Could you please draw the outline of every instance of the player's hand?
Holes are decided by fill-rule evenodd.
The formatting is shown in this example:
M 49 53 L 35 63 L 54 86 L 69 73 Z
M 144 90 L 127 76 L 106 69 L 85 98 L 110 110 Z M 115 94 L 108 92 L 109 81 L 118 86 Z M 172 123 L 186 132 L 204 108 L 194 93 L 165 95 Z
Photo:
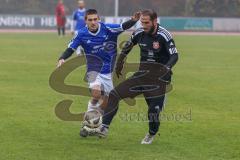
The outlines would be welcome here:
M 171 67 L 166 65 L 165 64 L 165 69 L 167 69 L 167 72 L 171 71 Z
M 136 12 L 135 12 L 133 16 L 131 18 L 132 20 L 137 21 L 140 19 L 141 13 L 140 11 Z
M 123 63 L 117 63 L 116 66 L 115 71 L 118 78 L 123 74 L 121 72 L 123 68 Z
M 57 67 L 59 67 L 66 61 L 64 59 L 60 59 L 58 62 Z

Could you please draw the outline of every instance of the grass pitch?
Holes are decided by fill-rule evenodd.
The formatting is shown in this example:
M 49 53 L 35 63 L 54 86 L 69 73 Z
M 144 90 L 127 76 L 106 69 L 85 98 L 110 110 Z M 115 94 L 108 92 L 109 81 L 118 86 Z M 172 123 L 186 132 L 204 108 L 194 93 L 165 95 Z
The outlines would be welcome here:
M 78 96 L 60 94 L 50 88 L 48 80 L 56 65 L 57 59 L 66 46 L 71 37 L 58 38 L 55 34 L 50 33 L 40 34 L 10 34 L 0 33 L 0 40 L 0 107 L 0 159 L 5 160 L 43 160 L 47 159 L 56 160 L 94 160 L 107 159 L 124 160 L 128 159 L 149 160 L 203 160 L 209 159 L 214 160 L 229 159 L 238 160 L 240 156 L 240 102 L 239 98 L 240 92 L 240 54 L 240 36 L 176 36 L 175 41 L 181 57 L 174 70 L 173 84 L 174 90 L 168 94 L 167 105 L 163 113 L 160 131 L 161 135 L 156 137 L 152 145 L 140 145 L 141 140 L 147 132 L 148 128 L 145 115 L 147 107 L 143 99 L 138 99 L 136 106 L 131 107 L 121 102 L 119 111 L 113 122 L 107 139 L 100 139 L 93 137 L 84 139 L 79 137 L 80 122 L 73 122 L 63 121 L 57 118 L 54 111 L 55 105 L 62 100 L 69 99 L 74 101 L 70 112 L 77 113 L 85 110 L 89 98 Z M 81 81 L 85 69 L 77 69 L 67 78 L 67 83 L 75 85 L 87 85 Z M 128 56 L 128 61 L 137 62 L 139 57 L 138 46 Z M 126 40 L 129 36 L 123 35 L 119 41 Z

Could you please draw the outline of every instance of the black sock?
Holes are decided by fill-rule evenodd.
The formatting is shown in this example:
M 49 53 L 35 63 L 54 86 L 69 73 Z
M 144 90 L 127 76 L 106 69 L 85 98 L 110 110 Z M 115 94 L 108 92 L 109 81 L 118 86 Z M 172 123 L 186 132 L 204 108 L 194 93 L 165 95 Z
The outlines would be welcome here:
M 148 105 L 148 112 L 149 128 L 149 134 L 151 135 L 155 135 L 158 131 L 160 126 L 160 122 L 159 118 L 160 112 L 161 112 L 164 105 L 164 102 L 165 96 L 160 96 L 162 97 L 158 97 L 150 99 L 146 99 L 146 101 Z
M 118 108 L 118 104 L 120 99 L 117 93 L 113 90 L 112 90 L 109 95 L 108 103 L 105 110 L 104 111 L 103 122 L 103 126 L 109 126 L 112 121 L 113 117 L 116 115 Z

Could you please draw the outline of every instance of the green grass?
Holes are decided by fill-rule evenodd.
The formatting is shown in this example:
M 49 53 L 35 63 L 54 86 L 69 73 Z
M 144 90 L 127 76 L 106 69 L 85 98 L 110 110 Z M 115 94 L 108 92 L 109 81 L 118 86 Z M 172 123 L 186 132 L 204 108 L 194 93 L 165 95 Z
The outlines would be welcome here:
M 154 143 L 148 146 L 140 145 L 140 141 L 148 130 L 147 122 L 139 121 L 135 118 L 130 122 L 123 119 L 124 113 L 131 113 L 133 119 L 134 113 L 146 114 L 146 105 L 143 99 L 138 99 L 135 107 L 130 107 L 122 102 L 119 112 L 112 125 L 107 139 L 100 139 L 93 137 L 85 139 L 79 137 L 80 122 L 71 122 L 63 121 L 57 118 L 54 111 L 55 105 L 62 100 L 67 99 L 75 100 L 70 111 L 77 113 L 86 109 L 88 98 L 77 96 L 60 94 L 50 88 L 48 80 L 56 65 L 56 61 L 60 53 L 65 49 L 70 37 L 59 38 L 54 34 L 0 34 L 0 107 L 0 159 L 7 160 L 24 160 L 43 160 L 48 159 L 52 160 L 107 159 L 170 160 L 203 160 L 240 159 L 240 103 L 239 99 L 240 91 L 240 66 L 240 48 L 239 43 L 240 37 L 236 36 L 175 36 L 176 42 L 180 55 L 180 59 L 174 70 L 173 91 L 169 93 L 167 105 L 164 114 L 169 116 L 162 121 L 160 130 L 161 136 L 156 136 Z M 83 70 L 76 69 L 68 78 L 67 82 L 76 86 L 81 85 L 80 79 L 83 74 Z M 136 46 L 127 59 L 132 62 L 137 62 L 140 55 Z M 191 122 L 189 119 L 173 120 L 170 115 L 185 115 L 191 111 Z M 120 40 L 125 40 L 129 36 L 122 36 Z

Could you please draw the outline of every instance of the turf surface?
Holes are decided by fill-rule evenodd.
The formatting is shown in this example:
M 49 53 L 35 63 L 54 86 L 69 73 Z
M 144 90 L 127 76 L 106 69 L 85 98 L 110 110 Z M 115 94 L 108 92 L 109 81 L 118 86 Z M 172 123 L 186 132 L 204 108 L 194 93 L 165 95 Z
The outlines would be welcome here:
M 175 40 L 180 54 L 180 59 L 174 70 L 173 90 L 168 95 L 167 105 L 163 115 L 160 131 L 161 135 L 156 137 L 152 145 L 140 145 L 140 141 L 146 133 L 148 128 L 146 120 L 146 105 L 143 99 L 138 99 L 135 107 L 129 107 L 126 103 L 122 103 L 119 112 L 112 125 L 107 139 L 100 139 L 93 137 L 84 139 L 79 137 L 80 122 L 63 121 L 57 118 L 54 111 L 55 105 L 62 100 L 69 99 L 74 101 L 71 108 L 72 113 L 78 113 L 85 110 L 89 98 L 80 96 L 66 95 L 51 90 L 48 80 L 56 65 L 56 59 L 65 48 L 71 36 L 59 38 L 54 34 L 49 33 L 41 34 L 10 34 L 0 33 L 0 98 L 1 102 L 0 113 L 0 159 L 7 160 L 24 160 L 42 160 L 49 159 L 53 160 L 98 159 L 113 159 L 172 160 L 176 159 L 193 160 L 209 159 L 213 160 L 230 159 L 240 159 L 240 102 L 239 98 L 240 92 L 240 76 L 239 72 L 240 56 L 240 36 L 176 36 Z M 67 83 L 74 85 L 87 85 L 81 81 L 85 69 L 77 69 L 67 78 Z M 137 62 L 139 55 L 137 46 L 128 57 L 128 62 Z M 121 36 L 120 41 L 126 40 L 129 36 Z

